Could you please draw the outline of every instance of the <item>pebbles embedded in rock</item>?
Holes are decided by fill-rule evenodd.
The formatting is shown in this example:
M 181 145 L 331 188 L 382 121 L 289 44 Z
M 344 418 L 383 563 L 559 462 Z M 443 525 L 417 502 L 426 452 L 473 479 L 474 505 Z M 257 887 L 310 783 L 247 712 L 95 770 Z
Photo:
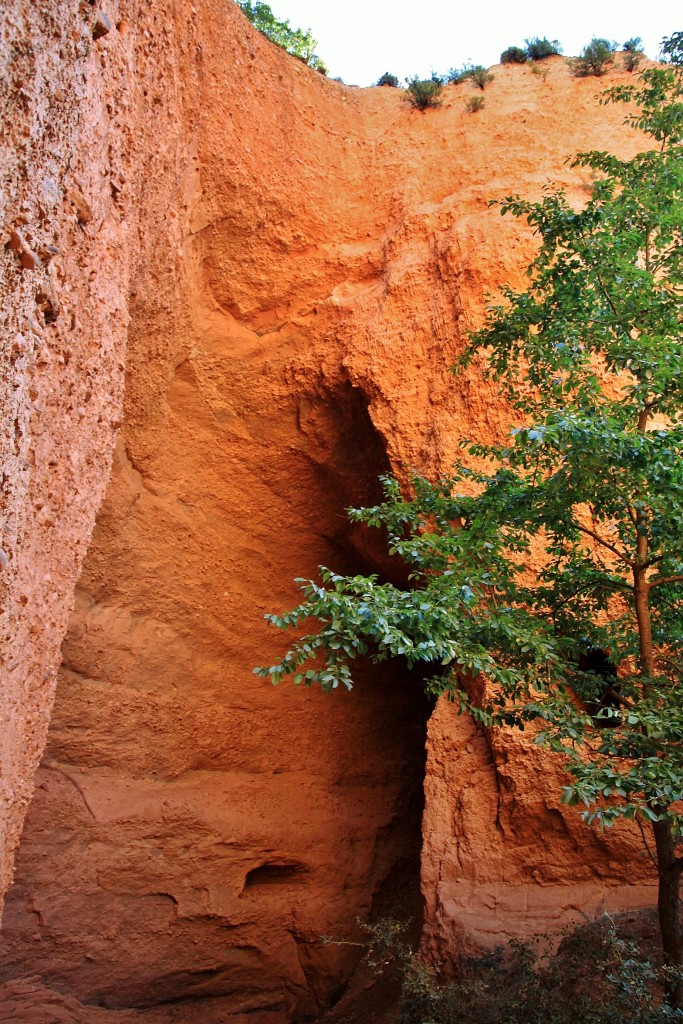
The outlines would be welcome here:
M 74 186 L 69 190 L 69 198 L 74 205 L 78 222 L 83 225 L 90 223 L 93 217 L 92 211 L 89 204 L 78 188 Z
M 10 231 L 10 240 L 7 247 L 16 252 L 19 258 L 20 263 L 23 269 L 33 270 L 38 266 L 39 259 L 35 252 L 32 250 L 24 236 L 18 229 L 15 228 Z
M 97 15 L 93 24 L 92 32 L 94 40 L 96 40 L 108 34 L 112 29 L 112 24 L 109 18 L 104 13 L 100 11 Z

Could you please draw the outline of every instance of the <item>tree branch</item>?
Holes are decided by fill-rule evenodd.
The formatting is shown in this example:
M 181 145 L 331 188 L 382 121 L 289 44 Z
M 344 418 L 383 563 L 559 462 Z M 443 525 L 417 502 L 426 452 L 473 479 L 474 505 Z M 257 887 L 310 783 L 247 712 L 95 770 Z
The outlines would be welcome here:
M 621 694 L 616 690 L 614 686 L 606 686 L 603 691 L 602 695 L 609 697 L 618 702 L 618 705 L 629 708 L 634 708 L 634 703 L 632 700 Z
M 641 834 L 642 841 L 647 853 L 651 860 L 653 865 L 656 869 L 658 865 L 657 860 L 649 844 L 640 818 L 636 814 L 635 820 Z
M 579 531 L 591 537 L 602 546 L 611 551 L 623 562 L 631 568 L 636 564 L 614 545 L 607 541 L 595 532 L 584 526 L 577 524 Z
M 598 270 L 594 267 L 595 271 L 596 277 L 603 295 L 613 312 L 616 319 L 616 325 L 628 340 L 631 341 L 630 333 L 623 324 L 623 321 L 616 307 L 612 298 L 607 291 L 600 274 Z
M 622 590 L 631 590 L 631 585 L 624 581 L 606 581 L 596 582 L 591 580 L 582 586 L 576 588 L 571 595 L 566 597 L 552 605 L 550 609 L 553 616 L 572 600 L 579 594 L 587 590 L 595 589 Z
M 651 589 L 658 586 L 670 583 L 678 583 L 683 582 L 683 573 L 678 575 L 675 575 L 663 577 L 659 577 L 649 582 L 649 588 Z

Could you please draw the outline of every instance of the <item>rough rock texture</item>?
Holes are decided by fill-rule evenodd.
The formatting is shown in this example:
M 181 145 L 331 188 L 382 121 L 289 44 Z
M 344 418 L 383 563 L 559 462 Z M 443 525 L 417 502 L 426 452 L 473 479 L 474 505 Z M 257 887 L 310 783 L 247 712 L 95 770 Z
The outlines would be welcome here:
M 538 749 L 527 734 L 511 739 L 501 734 L 486 737 L 468 716 L 459 716 L 449 702 L 441 701 L 429 722 L 422 884 L 425 902 L 424 952 L 444 962 L 457 952 L 493 948 L 510 939 L 557 931 L 604 914 L 656 904 L 655 878 L 644 856 L 644 849 L 633 829 L 621 822 L 605 833 L 585 826 L 579 815 L 560 804 L 561 772 L 548 753 Z
M 5 4 L 0 12 L 0 162 L 0 325 L 1 490 L 0 500 L 0 895 L 10 882 L 12 853 L 33 788 L 33 775 L 44 746 L 62 640 L 73 604 L 74 587 L 109 475 L 115 434 L 121 422 L 130 283 L 142 264 L 151 259 L 163 224 L 163 247 L 174 244 L 173 221 L 181 207 L 176 191 L 175 168 L 152 136 L 149 114 L 163 87 L 164 107 L 156 110 L 155 130 L 162 130 L 173 161 L 179 160 L 187 138 L 176 122 L 183 105 L 174 85 L 189 74 L 184 68 L 182 38 L 169 39 L 173 11 L 135 13 L 138 33 L 134 39 L 115 2 L 110 5 L 111 31 L 95 42 L 99 13 L 88 4 L 64 0 L 27 2 Z M 146 210 L 143 231 L 138 217 Z
M 37 977 L 29 977 L 14 980 L 0 986 L 0 1024 L 136 1024 L 144 1019 L 136 1011 L 110 1011 L 89 1007 L 85 1007 L 72 997 L 62 995 L 44 986 Z
M 35 313 L 35 285 L 61 264 L 24 265 L 44 239 L 31 225 L 52 153 L 58 186 L 50 237 L 58 237 L 64 271 L 53 275 L 61 312 L 53 324 L 49 303 L 6 377 L 21 428 L 9 449 L 7 543 L 14 681 L 4 704 L 14 717 L 3 730 L 3 782 L 15 790 L 6 847 L 14 844 L 49 712 L 51 681 L 73 588 L 106 477 L 119 414 L 126 339 L 124 413 L 109 485 L 79 581 L 47 749 L 4 912 L 0 980 L 29 975 L 84 1003 L 143 1010 L 148 1022 L 242 1020 L 270 1024 L 317 1012 L 340 992 L 354 958 L 354 948 L 320 941 L 355 934 L 354 919 L 409 900 L 420 844 L 426 706 L 400 666 L 374 669 L 354 692 L 333 697 L 255 681 L 251 668 L 273 660 L 282 643 L 261 617 L 296 600 L 291 576 L 312 573 L 320 561 L 346 572 L 374 569 L 401 577 L 376 540 L 347 527 L 344 506 L 373 500 L 381 471 L 447 470 L 461 435 L 500 436 L 507 418 L 475 373 L 455 384 L 448 372 L 467 329 L 480 321 L 486 290 L 519 278 L 533 242 L 486 204 L 512 191 L 536 195 L 548 179 L 563 180 L 577 200 L 591 184 L 563 161 L 581 147 L 633 152 L 638 140 L 622 127 L 623 110 L 597 107 L 595 81 L 573 79 L 558 57 L 546 83 L 522 66 L 498 69 L 480 114 L 465 112 L 469 84 L 449 88 L 443 109 L 420 114 L 392 89 L 352 90 L 325 80 L 263 40 L 227 0 L 89 4 L 16 1 L 9 30 L 56 63 L 74 112 L 69 123 L 49 104 L 33 64 L 22 80 L 33 125 L 30 173 L 12 163 L 18 198 L 7 207 L 7 238 L 24 201 L 29 215 L 19 247 L 1 252 L 16 334 Z M 440 707 L 430 725 L 423 882 L 427 911 L 425 947 L 440 955 L 458 945 L 537 930 L 541 908 L 552 905 L 560 922 L 580 906 L 641 904 L 647 868 L 630 833 L 587 834 L 570 810 L 559 809 L 557 767 L 508 737 L 492 751 L 472 726 Z M 39 156 L 41 136 L 54 121 L 60 141 Z

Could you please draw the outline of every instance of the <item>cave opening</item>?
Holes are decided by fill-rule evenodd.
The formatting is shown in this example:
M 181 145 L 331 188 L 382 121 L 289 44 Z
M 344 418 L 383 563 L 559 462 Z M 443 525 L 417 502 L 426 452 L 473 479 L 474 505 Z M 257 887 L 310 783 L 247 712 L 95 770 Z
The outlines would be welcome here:
M 619 726 L 622 720 L 620 711 L 622 704 L 617 669 L 608 652 L 600 648 L 590 647 L 581 653 L 578 660 L 579 680 L 579 690 L 584 699 L 586 710 L 598 728 L 613 728 Z
M 345 509 L 375 505 L 384 498 L 379 477 L 393 472 L 385 442 L 372 421 L 368 400 L 362 390 L 346 380 L 320 399 L 304 401 L 305 413 L 299 415 L 299 426 L 307 439 L 306 456 L 315 466 L 322 487 L 333 499 L 328 521 L 332 527 L 323 537 L 325 551 L 320 561 L 344 575 L 375 575 L 406 590 L 410 585 L 406 564 L 397 556 L 388 554 L 385 531 L 350 523 Z M 423 910 L 420 883 L 427 727 L 435 701 L 425 694 L 423 682 L 434 671 L 431 665 L 409 669 L 401 657 L 391 662 L 353 667 L 360 687 L 375 691 L 383 729 L 392 736 L 397 753 L 401 781 L 392 819 L 377 837 L 377 862 L 384 865 L 376 880 L 369 917 L 370 923 L 389 918 L 407 925 L 406 939 L 418 944 L 422 925 Z
M 191 394 L 184 397 L 188 429 L 182 450 L 176 450 L 178 481 L 168 473 L 168 509 L 142 488 L 137 519 L 114 509 L 92 548 L 82 584 L 86 597 L 65 650 L 66 665 L 51 728 L 50 748 L 17 861 L 17 880 L 7 900 L 0 980 L 38 973 L 43 983 L 88 1004 L 118 1008 L 155 1007 L 159 1022 L 171 1019 L 179 1002 L 207 1007 L 207 1020 L 241 1007 L 264 1010 L 285 998 L 287 1014 L 313 1016 L 340 998 L 357 954 L 335 960 L 321 940 L 335 919 L 352 929 L 356 918 L 410 920 L 416 942 L 423 918 L 420 885 L 426 729 L 431 710 L 419 674 L 400 661 L 360 667 L 355 693 L 331 697 L 311 730 L 311 705 L 283 692 L 261 697 L 256 687 L 238 689 L 237 665 L 250 684 L 258 653 L 228 621 L 220 635 L 208 630 L 206 614 L 192 618 L 194 643 L 185 648 L 181 628 L 195 612 L 208 541 L 199 535 L 194 548 L 188 539 L 188 504 L 176 501 L 184 480 L 207 466 L 206 498 L 193 488 L 202 526 L 225 523 L 209 500 L 222 484 L 208 458 L 213 435 L 203 434 Z M 348 523 L 346 507 L 375 504 L 382 497 L 379 476 L 392 470 L 385 444 L 372 422 L 366 396 L 346 380 L 300 399 L 297 415 L 287 421 L 278 407 L 259 422 L 274 429 L 248 462 L 238 437 L 234 467 L 221 451 L 219 465 L 236 497 L 248 475 L 266 481 L 245 522 L 247 586 L 230 592 L 233 623 L 252 622 L 259 606 L 246 603 L 249 589 L 272 602 L 270 571 L 306 558 L 347 574 L 374 573 L 401 586 L 409 586 L 403 563 L 388 555 L 382 533 Z M 106 607 L 98 601 L 100 559 L 124 537 L 137 557 L 119 568 L 116 598 Z M 145 553 L 151 535 L 159 536 L 195 591 L 168 577 L 161 588 L 157 555 Z M 295 556 L 268 560 L 251 540 L 255 521 L 268 545 L 292 546 Z M 233 533 L 215 531 L 213 559 L 232 552 Z M 168 696 L 173 683 L 183 698 L 182 714 Z M 295 813 L 314 822 L 307 828 L 287 824 Z M 336 868 L 340 845 L 346 845 L 344 877 Z M 288 706 L 298 715 L 274 733 Z M 107 817 L 113 793 L 117 808 L 114 822 Z M 308 789 L 299 785 L 310 770 Z

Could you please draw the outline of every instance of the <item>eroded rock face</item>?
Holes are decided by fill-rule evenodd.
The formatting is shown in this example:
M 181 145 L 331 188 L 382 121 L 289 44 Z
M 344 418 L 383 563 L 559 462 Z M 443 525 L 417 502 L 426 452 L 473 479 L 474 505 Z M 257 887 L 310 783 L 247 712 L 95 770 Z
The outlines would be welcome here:
M 442 700 L 429 722 L 422 884 L 426 907 L 422 950 L 430 957 L 446 962 L 459 952 L 494 948 L 509 940 L 553 933 L 592 918 L 656 904 L 656 886 L 638 834 L 622 821 L 603 833 L 584 824 L 577 812 L 560 804 L 562 777 L 559 764 L 526 734 L 485 736 L 468 716 L 458 716 L 453 706 Z
M 379 541 L 348 528 L 344 507 L 376 500 L 379 472 L 447 471 L 462 435 L 501 436 L 507 417 L 475 372 L 455 384 L 449 372 L 467 329 L 480 322 L 486 290 L 520 278 L 533 242 L 486 204 L 510 192 L 536 195 L 549 178 L 563 180 L 576 198 L 591 184 L 566 168 L 565 156 L 593 146 L 630 154 L 638 147 L 619 109 L 597 107 L 594 82 L 573 79 L 559 58 L 545 83 L 520 66 L 498 70 L 480 115 L 465 112 L 466 85 L 448 91 L 445 107 L 422 115 L 391 89 L 353 90 L 323 79 L 266 42 L 226 0 L 146 6 L 115 0 L 99 9 L 61 7 L 60 31 L 86 41 L 62 65 L 78 84 L 78 123 L 56 121 L 69 154 L 57 204 L 66 239 L 60 312 L 7 372 L 23 426 L 11 455 L 13 516 L 7 547 L 19 657 L 7 707 L 34 699 L 3 734 L 14 797 L 6 847 L 14 844 L 45 731 L 58 647 L 114 446 L 113 473 L 78 584 L 48 743 L 5 911 L 0 978 L 38 973 L 45 983 L 86 1003 L 145 1010 L 149 1021 L 192 1020 L 200 999 L 203 1024 L 248 1012 L 268 1023 L 316 1012 L 339 992 L 355 956 L 353 947 L 323 943 L 321 936 L 355 937 L 354 920 L 406 900 L 405 878 L 416 874 L 427 710 L 415 681 L 397 665 L 364 672 L 354 693 L 329 696 L 256 681 L 251 668 L 272 662 L 283 644 L 261 617 L 296 601 L 292 576 L 313 574 L 320 561 L 342 572 L 402 573 L 384 557 Z M 508 738 L 493 753 L 470 725 L 440 708 L 430 727 L 423 884 L 427 907 L 426 948 L 438 952 L 538 929 L 539 907 L 596 904 L 600 892 L 640 881 L 631 834 L 596 837 L 558 806 L 556 769 Z M 1 253 L 17 317 L 35 316 L 32 274 L 48 279 L 50 270 L 23 266 L 17 248 Z M 23 190 L 44 171 L 36 126 L 32 176 L 11 165 Z M 17 4 L 21 38 L 49 8 Z M 30 411 L 32 379 L 51 397 L 40 414 Z M 59 51 L 51 22 L 43 22 L 39 53 Z M 621 889 L 619 905 L 643 902 L 642 891 Z M 20 231 L 33 252 L 43 241 L 25 224 Z M 50 494 L 51 526 L 33 511 Z M 125 361 L 124 425 L 117 433 Z M 30 100 L 38 110 L 42 94 L 35 78 Z M 43 372 L 36 352 L 51 354 Z
M 0 679 L 0 893 L 4 893 L 11 876 L 11 861 L 33 786 L 33 774 L 44 745 L 62 639 L 72 606 L 74 587 L 108 478 L 115 434 L 121 419 L 130 276 L 136 264 L 138 189 L 140 175 L 150 170 L 144 128 L 135 139 L 131 124 L 141 120 L 142 94 L 130 70 L 133 53 L 122 22 L 106 39 L 93 40 L 95 13 L 88 5 L 54 2 L 5 4 L 0 15 L 0 62 L 3 66 L 0 113 L 1 224 L 0 269 L 2 464 L 0 596 L 2 675 Z M 154 171 L 162 207 L 168 183 Z

